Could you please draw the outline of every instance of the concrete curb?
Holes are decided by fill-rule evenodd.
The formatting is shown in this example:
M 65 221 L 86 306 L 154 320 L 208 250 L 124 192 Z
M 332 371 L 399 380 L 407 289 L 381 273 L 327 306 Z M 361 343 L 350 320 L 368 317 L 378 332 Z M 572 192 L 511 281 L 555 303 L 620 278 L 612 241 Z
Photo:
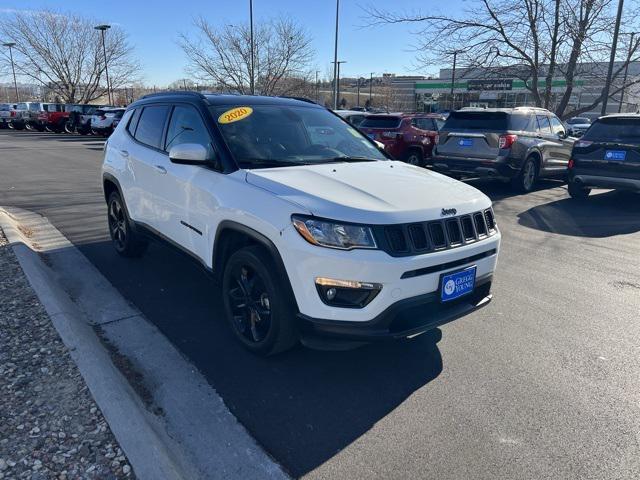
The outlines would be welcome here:
M 127 456 L 137 476 L 142 479 L 253 478 L 286 479 L 287 475 L 255 442 L 229 411 L 222 400 L 192 365 L 188 363 L 160 332 L 126 301 L 79 251 L 42 216 L 19 209 L 0 208 L 0 224 L 26 275 L 76 364 L 116 438 Z M 91 325 L 100 325 L 108 342 L 140 372 L 156 406 L 163 416 L 158 416 L 151 412 L 127 380 L 114 364 L 110 355 Z M 70 293 L 74 285 L 82 287 Z

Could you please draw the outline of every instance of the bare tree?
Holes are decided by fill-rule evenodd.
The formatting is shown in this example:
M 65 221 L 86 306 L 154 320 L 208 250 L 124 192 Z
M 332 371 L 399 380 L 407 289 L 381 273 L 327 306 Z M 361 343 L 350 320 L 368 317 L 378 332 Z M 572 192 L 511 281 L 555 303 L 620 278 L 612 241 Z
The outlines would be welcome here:
M 52 11 L 18 11 L 0 22 L 0 37 L 15 41 L 14 56 L 17 72 L 31 82 L 41 85 L 53 95 L 68 103 L 87 103 L 103 96 L 108 92 L 105 77 L 105 57 L 102 46 L 102 37 L 94 28 L 97 22 L 80 16 L 63 14 Z M 105 36 L 105 48 L 110 82 L 113 89 L 118 89 L 136 80 L 139 66 L 132 58 L 132 48 L 128 43 L 125 31 L 114 25 Z M 0 57 L 3 63 L 9 62 L 6 54 Z
M 587 105 L 576 106 L 570 104 L 578 75 L 601 76 L 594 63 L 607 61 L 611 46 L 613 9 L 616 3 L 611 0 L 473 0 L 460 15 L 423 14 L 419 12 L 397 14 L 371 7 L 367 8 L 371 25 L 405 23 L 420 25 L 419 36 L 420 64 L 425 65 L 448 62 L 450 51 L 459 50 L 458 63 L 471 71 L 483 69 L 493 75 L 513 76 L 524 81 L 537 106 L 553 108 L 560 117 L 565 118 L 593 109 L 602 102 L 604 93 Z M 640 81 L 631 77 L 624 86 L 620 80 L 627 62 L 640 60 L 640 37 L 632 45 L 627 45 L 625 57 L 616 64 L 610 96 L 615 96 L 621 91 Z M 553 84 L 556 78 L 565 79 L 563 87 Z M 637 16 L 628 11 L 629 22 L 636 21 Z M 592 72 L 584 68 L 584 64 L 592 64 Z M 627 24 L 626 29 L 633 29 L 633 25 Z
M 305 90 L 312 81 L 310 67 L 314 52 L 311 46 L 311 39 L 303 29 L 288 18 L 280 18 L 254 26 L 255 58 L 255 85 L 256 93 L 264 95 L 292 95 Z M 235 91 L 244 94 L 250 93 L 250 29 L 248 25 L 230 25 L 220 28 L 215 27 L 203 18 L 194 19 L 195 36 L 181 34 L 179 44 L 190 61 L 189 71 L 192 75 L 205 83 L 213 83 L 223 90 Z

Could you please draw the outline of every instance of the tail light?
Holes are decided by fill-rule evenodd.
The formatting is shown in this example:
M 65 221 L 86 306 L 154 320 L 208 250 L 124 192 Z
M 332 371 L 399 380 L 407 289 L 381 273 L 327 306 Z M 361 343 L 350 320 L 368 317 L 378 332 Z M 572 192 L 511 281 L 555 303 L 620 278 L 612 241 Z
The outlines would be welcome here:
M 14 117 L 16 116 L 16 112 L 15 111 L 11 111 L 10 113 L 10 117 Z
M 593 142 L 592 141 L 584 140 L 578 140 L 574 145 L 574 147 L 579 148 L 584 148 L 589 146 L 592 145 Z
M 568 163 L 568 169 L 570 169 L 574 168 L 575 162 L 575 160 L 574 159 L 570 159 Z
M 517 135 L 509 134 L 505 135 L 501 135 L 499 138 L 499 148 L 502 149 L 506 149 L 511 148 L 511 147 L 517 140 Z
M 381 133 L 381 136 L 384 138 L 394 139 L 398 139 L 402 136 L 400 133 L 392 131 L 385 131 Z

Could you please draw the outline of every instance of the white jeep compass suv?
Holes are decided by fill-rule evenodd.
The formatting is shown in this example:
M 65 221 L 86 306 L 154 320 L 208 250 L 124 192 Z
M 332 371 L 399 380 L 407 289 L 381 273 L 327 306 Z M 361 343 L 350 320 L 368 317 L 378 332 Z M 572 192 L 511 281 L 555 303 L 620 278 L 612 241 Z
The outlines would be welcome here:
M 372 140 L 336 115 L 312 102 L 288 98 L 230 95 L 201 95 L 191 92 L 151 94 L 130 105 L 105 148 L 102 178 L 108 209 L 108 224 L 114 247 L 123 257 L 143 255 L 149 239 L 159 239 L 189 254 L 219 280 L 227 320 L 238 339 L 251 351 L 269 355 L 293 347 L 299 340 L 309 346 L 339 348 L 381 339 L 411 337 L 456 318 L 488 302 L 500 241 L 489 198 L 470 186 L 427 170 L 389 159 Z

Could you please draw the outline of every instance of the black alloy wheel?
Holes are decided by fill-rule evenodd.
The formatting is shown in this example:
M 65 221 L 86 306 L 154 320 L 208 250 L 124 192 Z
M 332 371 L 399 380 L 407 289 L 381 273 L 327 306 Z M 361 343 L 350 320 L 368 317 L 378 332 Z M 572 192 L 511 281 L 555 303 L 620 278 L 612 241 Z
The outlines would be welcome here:
M 126 257 L 140 257 L 145 251 L 147 246 L 147 242 L 139 238 L 137 234 L 132 229 L 123 203 L 119 193 L 114 192 L 109 196 L 108 207 L 108 226 L 113 245 L 117 253 Z

